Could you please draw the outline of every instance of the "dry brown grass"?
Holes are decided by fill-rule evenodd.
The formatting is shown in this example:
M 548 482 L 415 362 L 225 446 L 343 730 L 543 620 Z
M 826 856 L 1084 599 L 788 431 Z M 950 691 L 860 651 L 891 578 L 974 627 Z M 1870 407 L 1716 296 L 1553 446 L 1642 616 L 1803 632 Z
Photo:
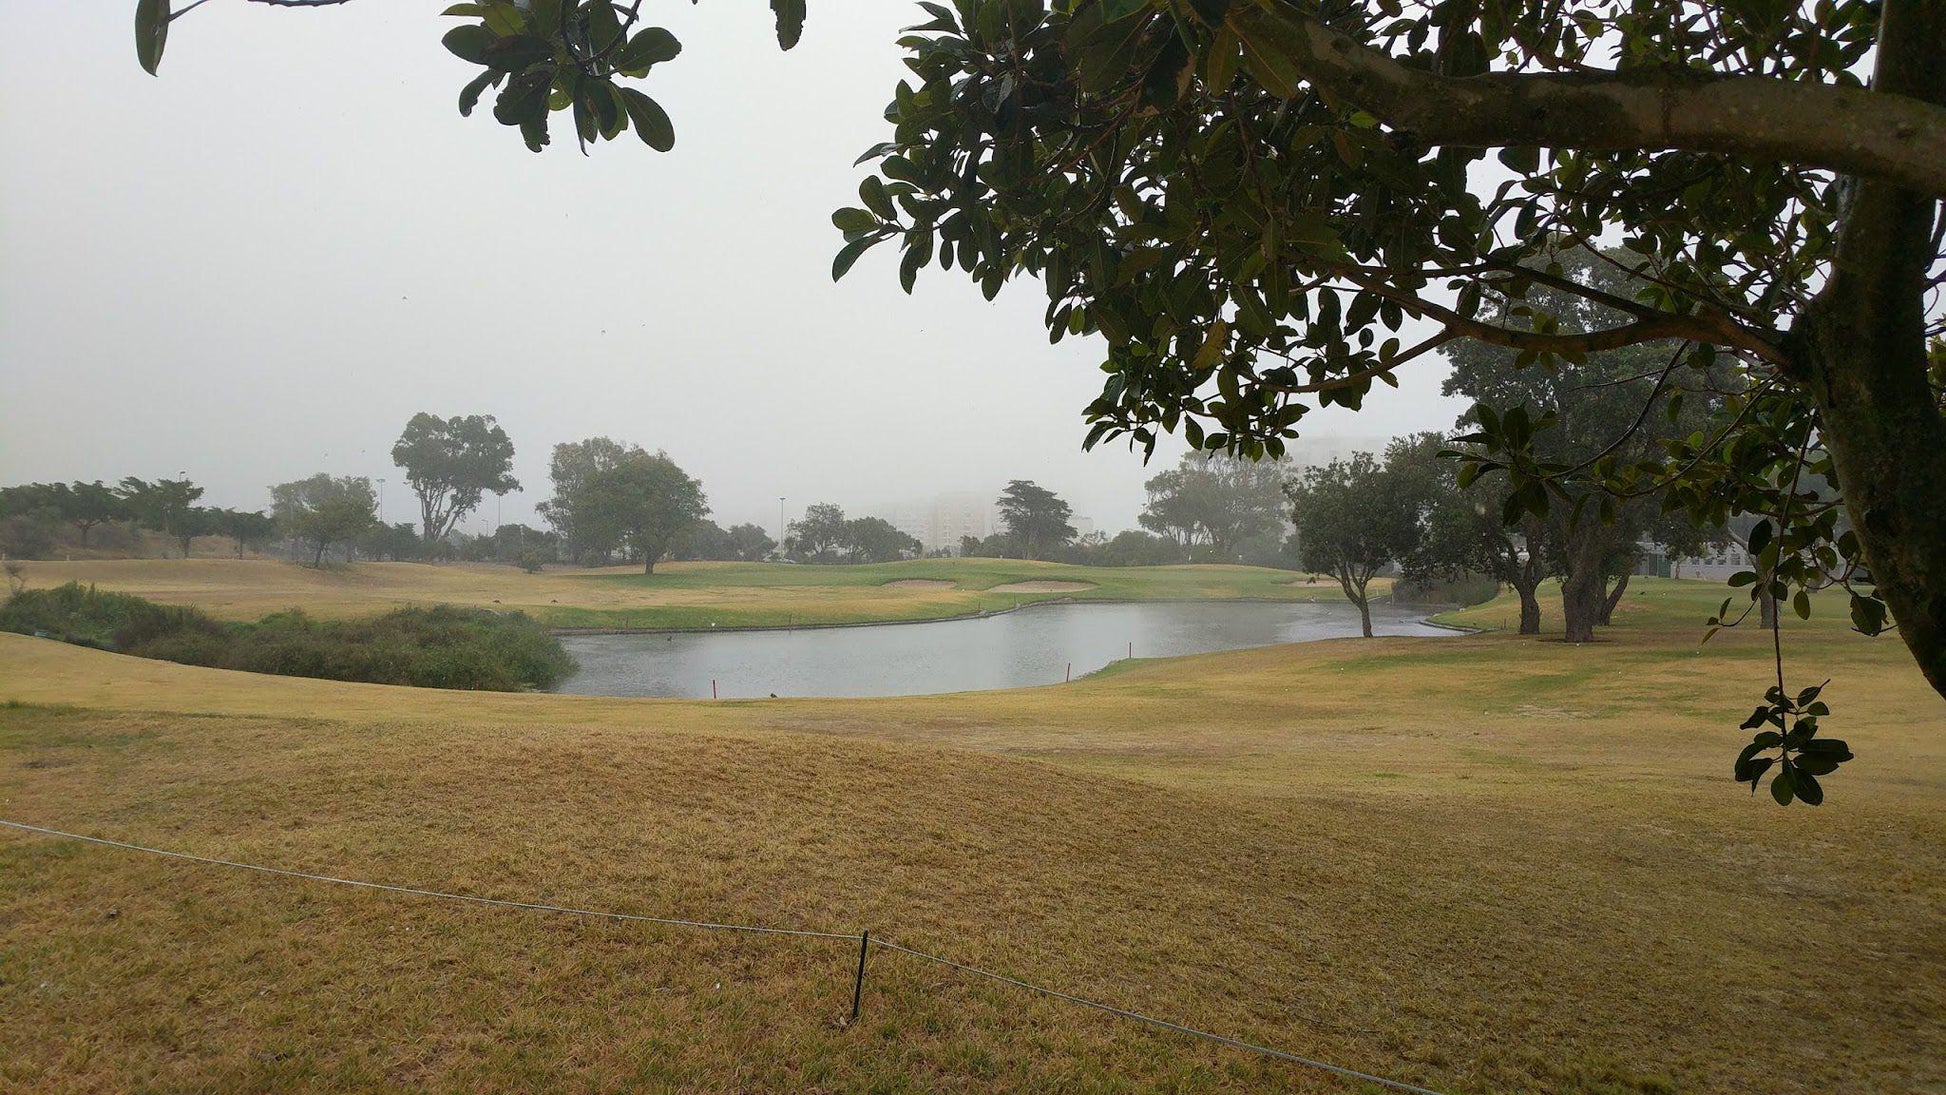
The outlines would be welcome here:
M 0 635 L 0 698 L 78 707 L 0 709 L 0 815 L 221 856 L 499 897 L 875 933 L 1143 1010 L 1453 1091 L 1913 1091 L 1946 1085 L 1945 710 L 1895 646 L 1816 631 L 1791 656 L 1834 672 L 1832 725 L 1861 755 L 1827 783 L 1828 806 L 1782 810 L 1728 783 L 1736 719 L 1764 685 L 1768 654 L 1758 635 L 1724 635 L 1697 654 L 1694 629 L 1636 626 L 1593 648 L 1497 637 L 1332 642 L 1158 662 L 1050 689 L 901 699 L 695 702 L 444 693 L 200 671 Z M 702 935 L 344 891 L 6 834 L 0 843 L 0 1087 L 58 1091 L 435 1089 L 933 1091 L 1344 1090 L 1335 1082 L 884 955 L 875 957 L 863 1026 L 840 1029 L 852 959 L 843 945 Z

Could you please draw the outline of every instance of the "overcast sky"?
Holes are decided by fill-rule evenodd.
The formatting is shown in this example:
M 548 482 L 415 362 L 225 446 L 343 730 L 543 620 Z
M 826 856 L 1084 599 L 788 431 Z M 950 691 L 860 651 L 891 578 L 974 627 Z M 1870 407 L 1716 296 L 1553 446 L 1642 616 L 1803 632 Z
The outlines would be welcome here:
M 827 216 L 856 199 L 856 154 L 889 135 L 881 112 L 903 70 L 894 38 L 919 12 L 911 0 L 813 0 L 803 44 L 782 54 L 760 0 L 652 1 L 644 8 L 686 45 L 647 85 L 677 124 L 676 151 L 657 155 L 630 135 L 582 159 L 560 114 L 555 147 L 535 156 L 484 111 L 462 120 L 453 101 L 474 70 L 442 50 L 443 3 L 366 0 L 306 12 L 215 0 L 174 25 L 160 80 L 140 71 L 132 50 L 132 0 L 12 0 L 0 65 L 0 482 L 190 475 L 218 506 L 265 507 L 269 484 L 318 472 L 387 476 L 388 519 L 409 512 L 389 448 L 413 412 L 495 414 L 514 439 L 524 493 L 506 498 L 505 520 L 534 520 L 552 444 L 601 434 L 666 451 L 703 482 L 719 521 L 777 525 L 778 502 L 835 501 L 853 510 L 1028 477 L 1058 492 L 1106 531 L 1134 525 L 1149 468 L 1119 445 L 1083 454 L 1081 409 L 1099 389 L 1097 339 L 1046 343 L 1039 285 L 1016 281 L 989 304 L 967 279 L 929 269 L 912 298 L 898 291 L 893 250 L 874 251 L 838 286 L 827 273 L 840 239 Z M 1381 435 L 1450 425 L 1459 407 L 1436 396 L 1442 370 L 1430 366 L 1362 413 L 1313 415 L 1319 433 Z

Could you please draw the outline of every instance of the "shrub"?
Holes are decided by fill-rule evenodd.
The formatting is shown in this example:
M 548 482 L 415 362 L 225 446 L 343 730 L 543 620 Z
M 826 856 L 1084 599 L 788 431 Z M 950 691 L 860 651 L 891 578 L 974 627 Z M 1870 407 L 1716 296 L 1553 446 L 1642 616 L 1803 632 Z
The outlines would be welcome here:
M 69 642 L 185 664 L 291 676 L 427 687 L 509 691 L 553 687 L 574 670 L 576 664 L 552 635 L 528 615 L 444 606 L 403 609 L 365 620 L 316 620 L 298 609 L 274 614 L 254 624 L 221 624 L 193 609 L 159 605 L 131 595 L 100 592 L 72 583 L 56 589 L 19 594 L 0 606 L 0 629 L 49 635 Z
M 162 636 L 183 633 L 219 633 L 222 626 L 194 608 L 160 605 L 133 595 L 100 591 L 71 582 L 47 590 L 24 590 L 10 597 L 0 608 L 0 630 L 45 635 L 79 645 L 124 652 Z

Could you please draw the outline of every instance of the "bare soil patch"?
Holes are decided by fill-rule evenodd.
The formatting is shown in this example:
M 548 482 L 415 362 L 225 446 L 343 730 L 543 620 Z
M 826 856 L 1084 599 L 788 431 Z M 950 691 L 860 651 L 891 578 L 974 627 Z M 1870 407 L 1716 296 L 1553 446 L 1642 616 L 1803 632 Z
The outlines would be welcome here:
M 1032 580 L 999 585 L 990 588 L 989 592 L 1002 593 L 1064 592 L 1076 592 L 1096 588 L 1093 583 L 1049 580 Z
M 883 583 L 882 588 L 893 589 L 954 589 L 957 583 L 949 580 L 937 579 L 902 579 Z

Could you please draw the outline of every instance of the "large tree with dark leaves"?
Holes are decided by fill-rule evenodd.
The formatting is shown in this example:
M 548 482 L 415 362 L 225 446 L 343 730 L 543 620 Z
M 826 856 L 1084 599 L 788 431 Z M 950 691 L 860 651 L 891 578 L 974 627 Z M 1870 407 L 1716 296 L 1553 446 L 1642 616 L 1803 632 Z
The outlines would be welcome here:
M 395 463 L 406 471 L 407 480 L 420 500 L 423 541 L 430 545 L 443 540 L 463 517 L 476 510 L 486 493 L 504 494 L 521 488 L 511 474 L 514 445 L 493 416 L 472 415 L 443 418 L 420 411 L 411 418 L 391 452 Z
M 1726 398 L 1742 394 L 1743 377 L 1723 359 L 1688 355 L 1684 343 L 1644 342 L 1541 363 L 1523 363 L 1518 350 L 1470 339 L 1447 347 L 1453 369 L 1444 386 L 1445 394 L 1470 397 L 1476 406 L 1463 423 L 1486 436 L 1505 435 L 1509 416 L 1522 415 L 1513 430 L 1533 427 L 1529 453 L 1553 467 L 1580 471 L 1605 460 L 1635 465 L 1661 454 L 1664 445 L 1706 429 Z M 1547 559 L 1549 571 L 1560 578 L 1565 639 L 1586 643 L 1611 611 L 1611 588 L 1632 571 L 1643 538 L 1695 540 L 1696 535 L 1670 536 L 1682 524 L 1660 517 L 1665 494 L 1651 482 L 1617 495 L 1574 475 L 1558 475 L 1553 491 L 1502 495 L 1495 518 L 1508 525 L 1539 516 L 1526 537 L 1526 553 Z M 1606 304 L 1548 284 L 1533 288 L 1525 302 L 1487 314 L 1487 320 L 1511 326 L 1523 322 L 1525 314 L 1548 314 L 1562 334 L 1608 329 L 1628 320 Z M 1633 284 L 1623 271 L 1638 263 L 1634 256 L 1577 248 L 1544 258 L 1561 280 L 1621 300 L 1647 285 Z M 1690 367 L 1670 368 L 1679 359 Z
M 1145 448 L 1175 430 L 1201 448 L 1279 454 L 1313 405 L 1358 406 L 1375 385 L 1460 339 L 1507 347 L 1528 367 L 1644 344 L 1672 344 L 1668 372 L 1729 358 L 1741 381 L 1703 437 L 1629 460 L 1616 453 L 1577 467 L 1536 451 L 1537 422 L 1521 414 L 1483 419 L 1473 471 L 1508 476 L 1516 517 L 1571 498 L 1577 481 L 1620 494 L 1666 488 L 1710 525 L 1738 512 L 1766 515 L 1763 567 L 1777 591 L 1833 577 L 1851 587 L 1860 629 L 1879 631 L 1888 610 L 1926 677 L 1946 695 L 1946 396 L 1925 349 L 1946 323 L 1937 296 L 1946 226 L 1946 0 L 1698 6 L 1538 0 L 1355 4 L 1241 0 L 1107 0 L 1052 7 L 1034 0 L 961 0 L 903 39 L 914 75 L 888 107 L 893 139 L 869 151 L 862 206 L 834 215 L 847 237 L 835 274 L 875 244 L 899 246 L 904 284 L 931 262 L 968 273 L 990 295 L 1019 273 L 1045 285 L 1050 337 L 1099 332 L 1107 343 L 1104 392 L 1090 407 L 1090 443 L 1124 435 Z M 1816 691 L 1786 691 L 1782 658 L 1740 778 L 1774 760 L 1779 801 L 1821 798 L 1814 776 L 1842 751 L 1816 747 Z M 1545 256 L 1603 240 L 1625 243 L 1639 294 L 1619 296 L 1563 275 Z M 1578 330 L 1529 300 L 1541 288 L 1605 307 L 1617 320 Z M 1838 483 L 1856 533 L 1839 532 L 1836 500 L 1795 490 L 1804 469 Z

